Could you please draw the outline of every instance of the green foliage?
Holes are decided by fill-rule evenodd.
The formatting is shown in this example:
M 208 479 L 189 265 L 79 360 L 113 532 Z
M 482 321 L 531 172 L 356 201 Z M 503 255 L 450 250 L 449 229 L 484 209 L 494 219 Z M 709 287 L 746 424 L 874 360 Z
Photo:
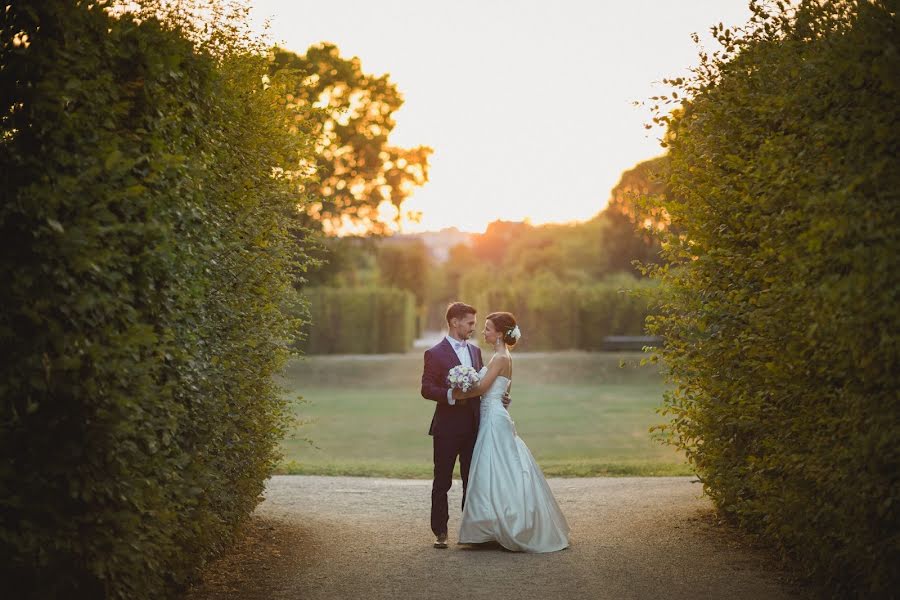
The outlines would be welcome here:
M 377 260 L 380 285 L 406 290 L 414 295 L 416 316 L 414 329 L 415 337 L 421 335 L 424 323 L 426 303 L 432 294 L 429 284 L 429 271 L 431 264 L 431 259 L 427 248 L 422 241 L 414 238 L 407 240 L 392 240 L 388 238 L 378 248 Z
M 425 244 L 420 240 L 413 239 L 393 242 L 389 238 L 379 246 L 377 253 L 377 262 L 380 283 L 387 287 L 394 287 L 407 290 L 415 296 L 416 306 L 421 306 L 425 301 L 429 293 L 428 284 L 428 269 L 430 265 L 430 258 Z
M 665 211 L 655 199 L 667 193 L 665 182 L 669 157 L 663 156 L 642 162 L 623 173 L 618 183 L 612 189 L 607 207 L 600 216 L 605 225 L 601 243 L 601 252 L 607 259 L 609 271 L 640 273 L 640 266 L 635 266 L 634 260 L 643 265 L 660 263 L 660 243 L 654 231 L 670 227 Z
M 335 287 L 350 286 L 365 286 L 377 284 L 379 278 L 376 257 L 381 238 L 374 236 L 350 236 L 338 237 L 330 236 L 320 238 L 320 243 L 311 251 L 319 261 L 314 267 L 303 273 L 299 287 L 308 287 L 331 286 Z
M 384 233 L 387 227 L 379 218 L 379 205 L 387 201 L 396 209 L 398 221 L 402 216 L 402 206 L 414 187 L 423 185 L 428 179 L 428 158 L 432 151 L 429 147 L 402 148 L 389 145 L 388 138 L 395 124 L 393 114 L 403 103 L 402 96 L 388 75 L 375 76 L 364 73 L 359 58 L 343 58 L 335 45 L 323 43 L 311 46 L 303 56 L 281 49 L 276 49 L 270 72 L 288 71 L 297 76 L 291 90 L 290 101 L 298 107 L 322 107 L 317 113 L 316 200 L 309 205 L 308 215 L 328 232 L 339 231 L 347 225 L 362 226 L 367 232 Z
M 433 328 L 443 327 L 443 315 L 448 303 L 460 299 L 473 303 L 481 285 L 494 288 L 489 295 L 499 302 L 504 299 L 495 289 L 506 287 L 508 282 L 542 281 L 550 287 L 545 291 L 510 291 L 512 295 L 521 294 L 516 303 L 519 307 L 531 306 L 542 315 L 544 302 L 553 303 L 553 295 L 558 288 L 565 297 L 569 289 L 586 289 L 598 284 L 597 290 L 606 290 L 605 284 L 621 274 L 627 275 L 622 281 L 631 281 L 640 273 L 634 262 L 650 263 L 658 260 L 659 244 L 637 218 L 632 209 L 641 194 L 658 194 L 660 187 L 654 180 L 659 159 L 653 159 L 624 174 L 621 182 L 613 191 L 614 196 L 608 208 L 587 222 L 575 224 L 552 224 L 533 226 L 527 223 L 497 221 L 490 224 L 485 233 L 473 237 L 471 246 L 459 245 L 453 248 L 448 261 L 431 270 L 426 326 Z M 597 341 L 575 342 L 576 332 L 586 327 L 595 332 L 619 329 L 635 334 L 641 334 L 642 325 L 632 322 L 627 326 L 598 326 L 599 322 L 612 317 L 608 315 L 588 315 L 581 306 L 587 299 L 580 299 L 567 306 L 562 330 L 530 339 L 529 348 L 597 348 Z M 578 298 L 596 297 L 599 292 L 584 292 Z M 493 310 L 501 304 L 491 304 Z M 585 316 L 590 322 L 581 323 Z
M 324 287 L 304 289 L 304 296 L 308 299 L 311 323 L 299 347 L 307 354 L 366 354 L 406 352 L 412 345 L 415 335 L 415 319 L 416 313 L 414 296 L 406 290 L 372 287 L 353 287 L 333 288 Z
M 551 286 L 546 292 L 528 292 L 524 295 L 534 302 L 535 314 L 543 314 L 543 304 L 554 302 L 552 290 L 563 284 L 563 289 L 586 288 L 601 283 L 595 291 L 582 293 L 584 300 L 572 301 L 571 312 L 565 317 L 568 330 L 547 331 L 529 342 L 530 348 L 599 348 L 601 336 L 613 331 L 641 333 L 641 325 L 628 316 L 628 326 L 615 324 L 628 300 L 601 282 L 619 273 L 638 275 L 635 260 L 645 263 L 659 261 L 659 244 L 644 225 L 646 218 L 656 228 L 664 226 L 664 212 L 656 208 L 645 209 L 638 204 L 639 197 L 663 193 L 664 189 L 658 178 L 666 159 L 660 158 L 641 163 L 625 173 L 613 191 L 609 207 L 588 222 L 575 224 L 533 226 L 527 223 L 497 221 L 490 224 L 484 234 L 472 236 L 471 245 L 460 244 L 451 248 L 448 260 L 441 264 L 434 264 L 424 244 L 414 238 L 329 238 L 323 242 L 329 254 L 322 256 L 324 265 L 303 275 L 310 286 L 369 286 L 373 284 L 410 290 L 416 297 L 417 332 L 426 329 L 438 330 L 445 326 L 445 310 L 450 302 L 461 299 L 471 302 L 481 286 L 493 286 L 500 275 L 507 281 L 528 281 L 540 277 Z M 600 311 L 614 305 L 613 313 L 590 314 L 584 302 L 596 302 Z M 526 299 L 520 298 L 517 303 L 523 307 Z M 572 336 L 586 336 L 579 342 Z
M 641 198 L 662 196 L 667 193 L 666 177 L 668 170 L 669 158 L 667 154 L 638 163 L 632 168 L 623 172 L 620 179 L 611 191 L 606 211 L 612 210 L 628 217 L 638 228 L 644 225 L 638 221 L 650 221 L 658 228 L 667 224 L 667 217 L 664 207 L 657 204 L 645 207 L 639 202 Z
M 599 350 L 606 335 L 639 335 L 643 333 L 644 322 L 649 313 L 648 302 L 645 292 L 656 287 L 653 282 L 640 280 L 624 274 L 589 284 L 564 283 L 547 273 L 519 281 L 499 282 L 476 272 L 463 278 L 462 297 L 471 299 L 481 318 L 494 311 L 502 310 L 512 312 L 521 326 L 524 335 L 515 348 L 528 351 L 569 350 Z
M 546 273 L 570 283 L 582 283 L 599 280 L 610 272 L 608 256 L 603 253 L 603 240 L 606 224 L 599 217 L 585 223 L 577 224 L 533 226 L 527 223 L 497 221 L 490 224 L 485 233 L 474 237 L 471 250 L 482 269 L 502 271 L 509 278 L 531 277 L 541 273 Z
M 227 544 L 238 522 L 251 512 L 278 457 L 278 443 L 288 423 L 286 402 L 272 381 L 298 325 L 278 308 L 292 301 L 291 270 L 304 267 L 295 242 L 297 164 L 311 159 L 312 138 L 285 108 L 282 80 L 275 78 L 263 89 L 267 63 L 260 51 L 225 14 L 205 35 L 175 14 L 154 18 L 158 7 L 146 1 L 142 18 L 110 16 L 102 2 L 10 3 L 3 12 L 0 81 L 2 108 L 0 243 L 2 377 L 0 383 L 0 547 L 4 588 L 19 598 L 171 598 L 207 558 Z
M 680 111 L 656 119 L 669 125 L 670 171 L 664 208 L 683 235 L 668 235 L 663 247 L 671 266 L 655 269 L 668 295 L 659 318 L 651 319 L 650 330 L 667 338 L 662 354 L 676 388 L 667 397 L 664 412 L 672 419 L 663 428 L 672 443 L 685 450 L 719 510 L 797 560 L 826 594 L 845 597 L 889 597 L 899 589 L 900 407 L 898 403 L 898 260 L 900 76 L 897 1 L 803 1 L 791 8 L 766 9 L 755 4 L 752 22 L 739 31 L 713 28 L 723 50 L 704 56 L 691 78 L 672 81 L 677 91 L 662 102 L 682 102 Z
M 642 335 L 645 320 L 650 313 L 650 300 L 657 287 L 653 281 L 637 280 L 625 274 L 620 274 L 594 284 L 579 287 L 577 291 L 578 297 L 577 314 L 578 332 L 578 349 L 599 351 L 603 346 L 603 339 L 610 335 Z

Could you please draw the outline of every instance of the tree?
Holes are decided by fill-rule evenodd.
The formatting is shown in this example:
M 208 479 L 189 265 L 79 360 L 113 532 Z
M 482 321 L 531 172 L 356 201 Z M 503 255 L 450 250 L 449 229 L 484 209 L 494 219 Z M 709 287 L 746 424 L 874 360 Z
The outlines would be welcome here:
M 642 199 L 658 198 L 665 195 L 667 191 L 666 178 L 668 157 L 664 155 L 652 159 L 640 162 L 632 168 L 623 172 L 619 180 L 611 191 L 606 211 L 616 212 L 628 217 L 636 227 L 642 228 L 663 229 L 668 221 L 664 206 L 658 202 L 642 202 Z
M 314 268 L 303 274 L 302 287 L 328 286 L 333 287 L 347 287 L 373 285 L 377 282 L 378 270 L 375 258 L 380 238 L 369 236 L 329 236 L 318 239 L 318 244 L 311 253 L 318 261 Z
M 606 257 L 610 271 L 641 273 L 640 267 L 634 264 L 655 264 L 660 262 L 660 246 L 657 232 L 669 227 L 669 220 L 661 200 L 667 193 L 665 179 L 668 157 L 662 156 L 642 162 L 623 173 L 619 181 L 611 191 L 608 205 L 597 219 L 603 223 L 602 252 Z
M 377 249 L 377 262 L 380 281 L 382 285 L 403 289 L 412 292 L 415 297 L 417 307 L 422 307 L 427 300 L 428 292 L 428 272 L 430 264 L 430 259 L 427 248 L 422 240 L 416 239 L 405 241 L 393 241 L 389 239 L 382 242 Z
M 505 253 L 502 264 L 504 274 L 516 278 L 531 278 L 543 272 L 547 273 L 560 280 L 570 283 L 584 283 L 601 278 L 609 272 L 607 259 L 602 248 L 603 232 L 598 221 L 595 219 L 584 223 L 572 224 L 549 224 L 522 230 L 521 234 L 514 237 L 505 245 Z
M 472 248 L 473 253 L 481 260 L 498 265 L 502 264 L 506 256 L 509 245 L 514 239 L 530 233 L 533 228 L 530 224 L 522 222 L 514 222 L 497 220 L 489 224 L 484 234 L 480 234 L 473 239 Z
M 395 124 L 393 114 L 403 103 L 402 96 L 388 75 L 375 76 L 364 73 L 359 58 L 344 59 L 335 45 L 323 43 L 310 47 L 304 56 L 276 47 L 270 70 L 273 74 L 283 70 L 297 71 L 297 83 L 288 98 L 293 106 L 302 109 L 319 108 L 315 169 L 318 182 L 314 191 L 315 201 L 308 206 L 308 216 L 326 233 L 332 234 L 348 227 L 362 228 L 368 232 L 385 233 L 389 229 L 380 219 L 379 206 L 386 201 L 396 209 L 398 222 L 402 216 L 403 204 L 415 187 L 423 185 L 428 179 L 428 158 L 432 151 L 429 147 L 400 148 L 389 144 L 388 138 Z

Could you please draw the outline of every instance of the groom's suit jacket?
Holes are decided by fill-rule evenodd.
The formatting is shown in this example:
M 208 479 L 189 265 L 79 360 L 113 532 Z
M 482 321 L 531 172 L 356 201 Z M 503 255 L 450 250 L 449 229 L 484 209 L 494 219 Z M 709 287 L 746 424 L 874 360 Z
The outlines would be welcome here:
M 429 431 L 429 435 L 473 435 L 477 433 L 480 417 L 480 398 L 469 398 L 464 404 L 459 401 L 454 405 L 450 405 L 447 400 L 447 393 L 449 389 L 447 378 L 450 369 L 461 364 L 457 354 L 445 337 L 442 341 L 426 351 L 424 355 L 424 368 L 422 378 L 421 395 L 426 399 L 436 401 L 436 407 Z M 481 369 L 483 365 L 481 350 L 476 345 L 469 343 L 468 347 L 473 367 L 476 371 Z

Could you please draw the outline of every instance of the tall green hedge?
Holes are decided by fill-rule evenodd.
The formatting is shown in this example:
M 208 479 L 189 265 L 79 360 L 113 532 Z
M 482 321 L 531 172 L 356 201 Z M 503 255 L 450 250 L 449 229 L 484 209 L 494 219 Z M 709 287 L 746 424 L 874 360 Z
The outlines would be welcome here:
M 2 109 L 0 236 L 0 349 L 0 567 L 4 591 L 17 598 L 172 598 L 206 559 L 227 544 L 235 527 L 257 504 L 286 423 L 284 402 L 270 377 L 283 361 L 294 322 L 277 308 L 289 297 L 296 245 L 291 230 L 298 197 L 288 178 L 273 176 L 273 168 L 295 169 L 310 141 L 300 130 L 292 134 L 277 80 L 264 91 L 265 58 L 226 21 L 213 24 L 206 38 L 157 18 L 110 17 L 103 3 L 57 1 L 7 4 L 3 13 L 0 82 Z
M 599 350 L 606 335 L 639 335 L 643 333 L 645 319 L 649 313 L 649 298 L 644 292 L 656 287 L 655 282 L 637 279 L 624 273 L 592 284 L 564 284 L 552 277 L 539 277 L 531 281 L 487 284 L 476 279 L 463 281 L 463 297 L 479 310 L 480 319 L 495 311 L 511 311 L 521 325 L 523 336 L 516 348 L 521 351 L 580 350 Z
M 673 82 L 685 101 L 669 121 L 670 173 L 664 206 L 684 236 L 670 236 L 665 246 L 671 266 L 658 271 L 668 297 L 651 329 L 667 338 L 662 355 L 676 389 L 666 398 L 669 440 L 685 450 L 719 510 L 796 560 L 824 595 L 839 597 L 894 597 L 900 585 L 900 403 L 898 399 L 898 323 L 900 255 L 900 57 L 897 1 L 802 1 L 782 10 L 754 7 L 754 19 L 740 32 L 716 29 L 724 53 L 705 56 L 691 78 Z
M 304 329 L 304 338 L 298 347 L 307 354 L 357 354 L 402 353 L 410 349 L 415 338 L 416 324 L 416 313 L 415 298 L 409 291 L 392 288 L 368 287 L 317 287 L 305 289 L 303 293 L 308 304 L 310 322 Z

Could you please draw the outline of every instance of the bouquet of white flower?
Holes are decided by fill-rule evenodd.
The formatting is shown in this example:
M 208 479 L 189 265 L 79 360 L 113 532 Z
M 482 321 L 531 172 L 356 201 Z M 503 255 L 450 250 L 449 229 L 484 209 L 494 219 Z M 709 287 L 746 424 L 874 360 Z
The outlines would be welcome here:
M 477 385 L 480 380 L 479 373 L 473 368 L 459 365 L 452 368 L 448 373 L 447 380 L 451 388 L 460 389 L 463 393 L 467 392 Z

